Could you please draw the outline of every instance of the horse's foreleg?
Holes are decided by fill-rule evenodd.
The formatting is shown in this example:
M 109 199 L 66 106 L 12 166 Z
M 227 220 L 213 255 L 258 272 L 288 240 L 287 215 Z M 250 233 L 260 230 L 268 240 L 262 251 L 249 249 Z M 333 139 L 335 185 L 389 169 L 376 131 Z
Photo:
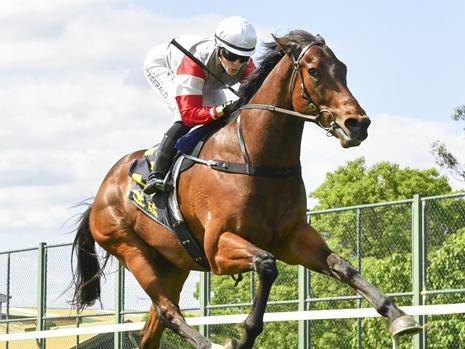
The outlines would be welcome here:
M 222 275 L 225 274 L 230 275 L 243 272 L 255 270 L 259 277 L 259 282 L 255 298 L 253 303 L 252 310 L 244 322 L 245 334 L 240 340 L 232 339 L 228 347 L 232 349 L 247 349 L 252 348 L 256 338 L 263 331 L 263 317 L 271 288 L 278 274 L 276 263 L 274 256 L 267 252 L 258 248 L 236 234 L 225 232 L 220 236 L 214 253 L 207 251 L 207 256 L 210 254 L 209 258 L 213 273 Z
M 413 318 L 407 315 L 394 304 L 387 296 L 361 276 L 357 270 L 347 261 L 335 253 L 331 251 L 318 233 L 311 227 L 307 225 L 297 231 L 287 239 L 284 249 L 280 250 L 278 257 L 284 261 L 291 264 L 299 264 L 312 270 L 324 273 L 346 284 L 352 288 L 369 302 L 382 316 L 387 317 L 390 321 L 390 331 L 392 335 L 407 334 L 414 334 L 421 331 L 421 326 L 416 323 Z
M 345 283 L 354 289 L 372 305 L 376 309 L 378 313 L 390 320 L 390 331 L 392 335 L 411 334 L 415 334 L 421 331 L 422 327 L 411 317 L 407 315 L 394 304 L 388 297 L 362 277 L 350 263 L 335 253 L 331 253 L 327 258 L 327 264 L 329 267 L 329 274 L 333 277 Z

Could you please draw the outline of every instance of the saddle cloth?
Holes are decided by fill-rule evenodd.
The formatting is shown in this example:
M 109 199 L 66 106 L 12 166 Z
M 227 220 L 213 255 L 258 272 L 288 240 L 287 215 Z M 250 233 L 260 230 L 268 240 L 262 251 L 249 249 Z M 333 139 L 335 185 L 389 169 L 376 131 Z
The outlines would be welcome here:
M 176 234 L 182 245 L 193 259 L 200 265 L 208 269 L 210 268 L 204 252 L 190 232 L 184 220 L 177 201 L 176 186 L 177 179 L 180 172 L 180 168 L 184 158 L 178 157 L 171 171 L 171 175 L 173 176 L 174 190 L 167 192 L 159 192 L 153 195 L 148 195 L 143 193 L 143 189 L 151 171 L 151 162 L 153 162 L 153 154 L 155 149 L 152 148 L 147 151 L 143 158 L 134 160 L 130 167 L 129 174 L 134 182 L 129 192 L 129 199 L 146 215 Z

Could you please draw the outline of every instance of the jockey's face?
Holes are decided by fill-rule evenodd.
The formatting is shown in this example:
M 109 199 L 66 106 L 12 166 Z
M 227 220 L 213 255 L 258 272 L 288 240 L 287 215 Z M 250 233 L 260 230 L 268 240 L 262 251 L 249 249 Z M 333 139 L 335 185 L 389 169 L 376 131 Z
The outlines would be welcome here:
M 221 48 L 219 52 L 219 60 L 222 66 L 228 75 L 233 76 L 235 76 L 239 71 L 242 65 L 246 63 L 248 61 L 249 57 L 235 55 L 235 54 L 231 53 L 223 48 Z

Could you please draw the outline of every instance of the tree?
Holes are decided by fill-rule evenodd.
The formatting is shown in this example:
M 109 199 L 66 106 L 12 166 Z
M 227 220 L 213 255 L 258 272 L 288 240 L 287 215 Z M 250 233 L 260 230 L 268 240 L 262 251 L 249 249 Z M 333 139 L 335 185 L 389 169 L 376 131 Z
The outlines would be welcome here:
M 453 176 L 465 182 L 465 166 L 458 161 L 456 157 L 449 151 L 443 142 L 437 141 L 432 144 L 432 152 L 436 159 L 436 163 L 442 168 L 448 171 Z M 465 105 L 461 105 L 455 109 L 452 115 L 452 119 L 456 121 L 465 120 Z
M 349 162 L 345 165 L 326 175 L 326 180 L 309 195 L 319 201 L 312 211 L 348 206 L 409 199 L 415 194 L 430 196 L 450 193 L 451 189 L 445 177 L 439 175 L 438 171 L 434 169 L 421 170 L 408 168 L 400 168 L 399 165 L 387 162 L 380 162 L 368 169 L 365 163 L 365 159 L 362 157 Z M 396 252 L 409 252 L 411 241 L 411 210 L 410 205 L 402 204 L 395 205 L 367 208 L 362 211 L 351 210 L 342 212 L 328 213 L 312 216 L 312 223 L 317 224 L 330 246 L 337 251 L 348 250 L 350 254 L 346 255 L 349 260 L 357 255 L 356 244 L 356 227 L 360 226 L 362 230 L 361 241 L 363 248 L 363 255 L 381 258 Z
M 380 162 L 367 169 L 365 158 L 361 157 L 327 174 L 324 182 L 310 194 L 310 197 L 317 199 L 318 203 L 312 210 L 318 210 L 389 201 L 409 199 L 415 194 L 419 194 L 423 196 L 429 196 L 450 193 L 451 189 L 446 177 L 440 175 L 436 169 L 421 170 L 408 168 L 402 168 L 396 164 L 388 162 Z

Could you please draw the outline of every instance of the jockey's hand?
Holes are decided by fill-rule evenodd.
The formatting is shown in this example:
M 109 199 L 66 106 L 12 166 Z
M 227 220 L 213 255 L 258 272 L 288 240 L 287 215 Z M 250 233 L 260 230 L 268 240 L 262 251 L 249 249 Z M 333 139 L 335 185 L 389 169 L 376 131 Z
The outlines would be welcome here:
M 216 111 L 218 116 L 217 118 L 224 116 L 229 114 L 232 107 L 234 103 L 234 101 L 228 101 L 223 104 L 216 107 Z

